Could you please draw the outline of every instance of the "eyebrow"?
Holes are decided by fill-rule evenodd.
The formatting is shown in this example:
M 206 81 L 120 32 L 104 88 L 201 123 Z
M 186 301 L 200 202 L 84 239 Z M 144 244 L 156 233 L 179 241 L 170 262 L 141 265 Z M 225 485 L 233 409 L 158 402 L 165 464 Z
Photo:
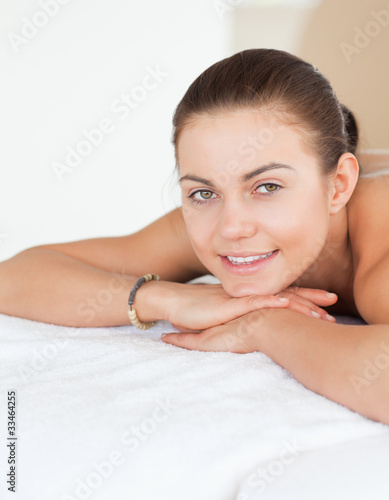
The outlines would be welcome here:
M 256 176 L 260 174 L 269 170 L 284 168 L 297 172 L 295 168 L 289 165 L 281 163 L 269 163 L 243 175 L 240 178 L 240 183 L 244 183 Z M 185 180 L 189 180 L 202 183 L 212 188 L 216 188 L 213 182 L 207 179 L 199 177 L 192 174 L 183 175 L 179 180 L 180 183 Z

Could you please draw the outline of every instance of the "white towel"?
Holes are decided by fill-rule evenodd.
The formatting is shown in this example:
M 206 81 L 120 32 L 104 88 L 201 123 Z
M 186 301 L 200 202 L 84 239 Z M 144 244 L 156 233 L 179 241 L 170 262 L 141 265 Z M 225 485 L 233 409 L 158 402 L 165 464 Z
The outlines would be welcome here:
M 161 342 L 160 333 L 175 331 L 168 322 L 159 322 L 151 329 L 143 332 L 131 326 L 103 328 L 69 328 L 0 315 L 0 411 L 1 463 L 6 464 L 5 434 L 6 390 L 17 390 L 17 498 L 21 500 L 121 499 L 154 500 L 226 500 L 250 498 L 248 480 L 259 464 L 269 464 L 282 454 L 290 458 L 294 449 L 297 456 L 294 467 L 307 453 L 349 442 L 357 443 L 365 439 L 389 438 L 389 427 L 367 419 L 305 388 L 286 371 L 260 352 L 241 355 L 227 352 L 202 352 L 186 350 Z M 298 484 L 291 482 L 289 498 L 303 498 Z M 7 492 L 4 477 L 0 484 L 1 498 L 14 498 Z M 359 477 L 355 477 L 355 494 L 349 497 L 357 498 Z

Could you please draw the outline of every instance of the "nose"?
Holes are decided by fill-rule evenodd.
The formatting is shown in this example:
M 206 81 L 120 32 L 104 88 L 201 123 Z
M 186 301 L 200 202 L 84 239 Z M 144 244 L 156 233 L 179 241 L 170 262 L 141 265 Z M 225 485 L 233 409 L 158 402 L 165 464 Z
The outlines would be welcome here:
M 225 203 L 223 207 L 222 212 L 220 215 L 219 228 L 219 234 L 225 239 L 234 240 L 242 238 L 249 238 L 255 235 L 257 231 L 257 221 L 244 202 L 232 203 L 228 205 Z

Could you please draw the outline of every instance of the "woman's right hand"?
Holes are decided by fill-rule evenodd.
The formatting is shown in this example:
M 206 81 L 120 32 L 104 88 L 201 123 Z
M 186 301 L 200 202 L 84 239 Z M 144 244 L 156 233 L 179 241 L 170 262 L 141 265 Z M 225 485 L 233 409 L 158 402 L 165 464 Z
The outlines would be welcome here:
M 143 321 L 142 309 L 146 314 L 146 306 L 155 319 L 160 319 L 169 321 L 178 329 L 182 331 L 199 331 L 225 323 L 252 311 L 264 308 L 281 307 L 288 307 L 290 299 L 269 295 L 253 295 L 236 298 L 229 296 L 224 290 L 221 284 L 185 284 L 166 281 L 151 281 L 146 285 L 142 286 L 136 294 L 144 293 L 142 299 L 144 305 L 138 312 L 138 317 Z

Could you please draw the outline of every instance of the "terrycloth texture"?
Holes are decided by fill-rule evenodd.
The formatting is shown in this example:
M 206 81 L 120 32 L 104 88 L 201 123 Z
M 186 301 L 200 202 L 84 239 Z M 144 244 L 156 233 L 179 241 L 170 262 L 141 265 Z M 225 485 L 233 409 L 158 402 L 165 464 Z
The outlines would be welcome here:
M 333 499 L 346 500 L 350 499 L 357 500 L 375 499 L 384 500 L 388 499 L 388 491 L 387 466 L 389 458 L 389 434 L 385 434 L 356 440 L 300 454 L 293 460 L 293 455 L 289 454 L 284 465 L 278 456 L 273 461 L 257 464 L 255 470 L 250 473 L 238 493 L 237 500 L 281 500 L 285 499 L 308 500 L 328 500 Z
M 273 467 L 265 493 L 270 495 L 286 481 L 288 494 L 270 498 L 303 499 L 304 483 L 293 480 L 292 470 L 304 477 L 305 466 L 312 473 L 310 454 L 329 449 L 330 457 L 325 463 L 332 467 L 341 455 L 338 444 L 350 442 L 356 447 L 353 456 L 365 457 L 366 441 L 380 454 L 389 448 L 389 427 L 369 420 L 305 388 L 286 371 L 260 352 L 242 355 L 222 352 L 202 352 L 185 350 L 160 342 L 161 333 L 174 330 L 169 323 L 161 322 L 145 333 L 131 326 L 104 328 L 69 328 L 0 315 L 0 442 L 0 455 L 3 471 L 5 462 L 6 390 L 17 389 L 18 500 L 67 500 L 71 499 L 116 500 L 247 500 L 256 498 L 249 476 L 259 467 Z M 340 457 L 343 467 L 353 480 L 348 498 L 367 498 L 358 494 L 369 478 L 371 462 L 367 463 L 363 474 L 355 476 Z M 297 458 L 279 474 L 272 463 L 280 456 Z M 374 465 L 376 476 L 386 482 L 388 455 L 381 471 Z M 4 477 L 0 484 L 1 498 L 14 498 L 7 492 Z M 335 496 L 330 497 L 344 499 L 345 495 Z

